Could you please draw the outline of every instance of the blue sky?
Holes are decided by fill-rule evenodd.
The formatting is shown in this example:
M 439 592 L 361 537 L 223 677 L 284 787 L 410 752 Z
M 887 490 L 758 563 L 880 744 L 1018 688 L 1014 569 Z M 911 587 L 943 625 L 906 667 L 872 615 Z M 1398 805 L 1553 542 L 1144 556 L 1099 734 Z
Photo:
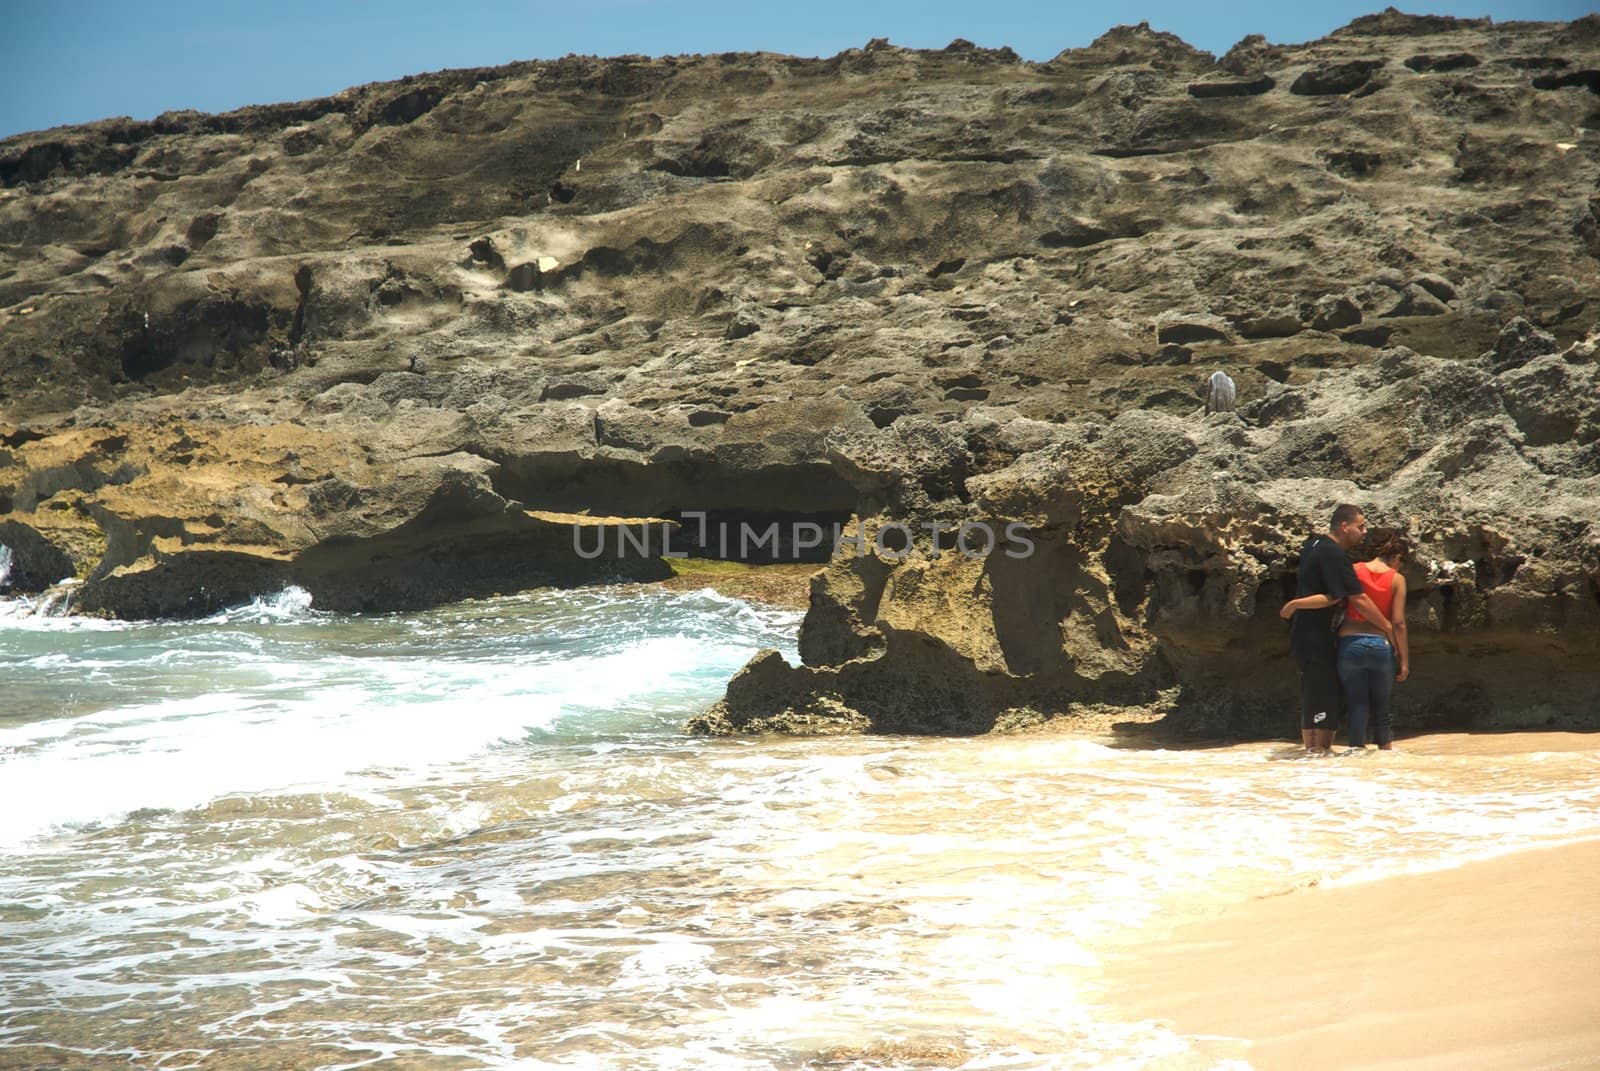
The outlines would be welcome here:
M 0 0 L 0 136 L 117 115 L 146 119 L 166 110 L 192 108 L 207 111 L 326 95 L 352 85 L 451 67 L 484 66 L 572 53 L 653 55 L 748 50 L 827 56 L 880 36 L 907 47 L 940 47 L 959 36 L 993 48 L 1007 44 L 1028 59 L 1045 59 L 1068 47 L 1083 46 L 1112 25 L 1144 21 L 1219 54 L 1247 33 L 1261 32 L 1274 42 L 1304 42 L 1385 5 L 1381 2 L 1195 2 L 1106 0 L 1094 4 L 997 0 L 867 0 L 772 4 L 708 0 L 589 0 L 498 2 L 277 0 L 144 3 L 139 0 L 62 0 L 49 4 Z M 1594 0 L 1434 0 L 1407 10 L 1508 19 L 1568 20 L 1595 10 Z

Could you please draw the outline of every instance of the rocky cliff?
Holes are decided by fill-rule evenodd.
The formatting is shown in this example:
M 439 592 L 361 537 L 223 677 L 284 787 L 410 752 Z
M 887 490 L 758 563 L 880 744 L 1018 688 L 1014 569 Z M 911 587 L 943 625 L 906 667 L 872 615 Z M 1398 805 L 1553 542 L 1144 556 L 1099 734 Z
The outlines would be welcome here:
M 1302 46 L 1247 38 L 1219 59 L 1145 26 L 1120 28 L 1042 64 L 957 41 L 935 53 L 874 42 L 822 61 L 767 54 L 565 60 L 426 75 L 308 102 L 58 129 L 0 141 L 0 527 L 16 592 L 76 577 L 78 609 L 129 616 L 199 613 L 293 581 L 327 607 L 379 610 L 546 583 L 663 575 L 660 551 L 819 562 L 796 667 L 762 654 L 698 728 L 973 732 L 1099 705 L 1164 703 L 1179 724 L 1218 731 L 1280 730 L 1294 689 L 1277 604 L 1291 591 L 1299 544 L 1344 499 L 1366 506 L 1375 531 L 1410 533 L 1414 675 L 1403 701 L 1413 724 L 1600 724 L 1600 428 L 1593 329 L 1600 316 L 1600 16 L 1557 25 L 1408 16 L 1389 10 Z M 1238 383 L 1237 413 L 1204 414 L 1204 383 L 1219 368 Z M 583 556 L 585 532 L 633 552 Z

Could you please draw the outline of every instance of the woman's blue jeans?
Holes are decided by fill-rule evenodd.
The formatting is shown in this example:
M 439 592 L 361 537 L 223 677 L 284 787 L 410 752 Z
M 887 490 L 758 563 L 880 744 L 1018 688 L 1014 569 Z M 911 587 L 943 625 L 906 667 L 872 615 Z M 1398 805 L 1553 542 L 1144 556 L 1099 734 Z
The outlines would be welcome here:
M 1376 743 L 1381 747 L 1390 746 L 1393 738 L 1391 723 L 1391 697 L 1396 674 L 1396 662 L 1390 645 L 1383 637 L 1375 635 L 1348 635 L 1339 637 L 1337 669 L 1345 697 L 1349 745 L 1354 748 L 1365 747 L 1369 722 L 1372 727 Z

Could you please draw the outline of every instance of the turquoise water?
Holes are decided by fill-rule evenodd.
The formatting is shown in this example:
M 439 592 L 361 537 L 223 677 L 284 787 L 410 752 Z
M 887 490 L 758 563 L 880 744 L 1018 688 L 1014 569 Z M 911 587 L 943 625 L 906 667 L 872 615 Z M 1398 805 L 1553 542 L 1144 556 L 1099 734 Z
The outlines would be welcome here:
M 703 593 L 589 589 L 472 602 L 427 613 L 365 618 L 320 614 L 295 590 L 200 622 L 131 624 L 35 616 L 25 602 L 0 603 L 0 1068 L 495 1068 L 1240 1067 L 1237 1057 L 1150 1023 L 1125 1022 L 1098 1004 L 1097 948 L 1152 916 L 1303 885 L 1439 867 L 1520 846 L 1600 836 L 1600 758 L 1594 752 L 1360 757 L 1343 762 L 1285 763 L 1271 744 L 1198 751 L 1132 751 L 1081 738 L 704 740 L 679 732 L 758 648 L 775 646 L 793 661 L 798 616 Z
M 293 591 L 195 623 L 125 623 L 50 617 L 1 617 L 5 647 L 0 676 L 9 764 L 0 793 L 0 845 L 52 828 L 117 818 L 129 811 L 197 806 L 220 794 L 240 791 L 349 789 L 480 757 L 555 758 L 565 750 L 622 747 L 673 739 L 684 720 L 719 696 L 728 679 L 761 646 L 777 646 L 792 658 L 798 614 L 758 610 L 708 592 L 620 598 L 592 589 L 464 604 L 425 614 L 361 618 L 316 613 L 304 593 Z

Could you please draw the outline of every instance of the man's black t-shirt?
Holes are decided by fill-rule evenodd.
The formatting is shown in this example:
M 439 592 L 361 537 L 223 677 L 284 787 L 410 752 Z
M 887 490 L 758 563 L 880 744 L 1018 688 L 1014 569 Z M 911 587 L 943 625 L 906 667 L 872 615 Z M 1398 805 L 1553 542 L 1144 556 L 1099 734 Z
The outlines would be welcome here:
M 1324 594 L 1341 601 L 1363 592 L 1352 564 L 1342 549 L 1327 535 L 1318 535 L 1310 538 L 1302 549 L 1298 573 L 1297 597 Z M 1299 657 L 1325 654 L 1336 647 L 1334 628 L 1335 616 L 1339 607 L 1335 605 L 1324 609 L 1297 611 L 1293 616 L 1291 630 L 1291 649 Z

